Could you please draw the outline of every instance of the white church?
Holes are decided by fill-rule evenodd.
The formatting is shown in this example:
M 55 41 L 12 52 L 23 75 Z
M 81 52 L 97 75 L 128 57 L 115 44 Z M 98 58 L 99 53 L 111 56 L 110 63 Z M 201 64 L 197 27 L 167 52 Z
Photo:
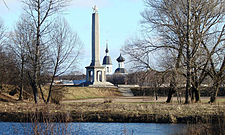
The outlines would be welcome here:
M 106 75 L 112 75 L 113 73 L 112 67 L 112 63 L 111 59 L 109 55 L 108 43 L 107 42 L 106 47 L 105 53 L 106 53 L 103 59 L 103 63 L 102 64 L 105 68 Z M 127 72 L 124 66 L 124 61 L 126 60 L 122 57 L 121 53 L 120 56 L 116 59 L 118 63 L 118 67 L 115 71 L 114 73 L 121 74 L 127 74 Z

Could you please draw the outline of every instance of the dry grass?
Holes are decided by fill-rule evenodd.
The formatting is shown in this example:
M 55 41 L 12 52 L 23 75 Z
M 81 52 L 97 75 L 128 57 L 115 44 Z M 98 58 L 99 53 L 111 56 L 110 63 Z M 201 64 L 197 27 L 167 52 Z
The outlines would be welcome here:
M 59 103 L 63 100 L 74 100 L 81 99 L 98 98 L 104 98 L 120 96 L 120 94 L 117 88 L 98 88 L 80 87 L 75 87 L 57 86 L 53 86 L 52 90 L 51 101 L 51 102 L 60 104 Z M 14 96 L 10 96 L 9 93 L 12 90 L 16 89 L 16 87 L 9 85 L 3 85 L 3 89 L 0 92 L 2 93 L 2 97 L 0 94 L 0 101 L 2 98 L 2 101 L 11 101 L 9 100 L 4 98 L 3 94 L 4 94 L 10 98 L 14 99 L 18 99 L 19 95 L 19 90 Z M 49 87 L 50 86 L 46 85 L 42 87 L 43 95 L 44 93 L 44 98 L 47 99 Z M 39 99 L 39 101 L 42 102 L 42 99 L 40 91 L 38 93 L 40 101 Z M 32 102 L 33 95 L 32 94 L 29 98 L 30 101 Z
M 13 85 L 3 84 L 2 83 L 2 87 L 1 92 L 8 93 L 12 90 L 16 88 L 17 88 L 17 87 Z
M 140 102 L 132 103 L 127 102 L 127 103 L 114 102 L 115 98 L 120 95 L 117 89 L 113 88 L 99 88 L 77 87 L 55 87 L 53 93 L 59 92 L 61 94 L 56 94 L 56 96 L 61 97 L 65 100 L 84 99 L 90 98 L 103 97 L 107 100 L 99 102 L 73 103 L 74 102 L 65 102 L 60 105 L 50 104 L 46 105 L 40 102 L 37 106 L 31 102 L 26 101 L 13 103 L 9 102 L 0 102 L 0 120 L 7 121 L 18 121 L 25 118 L 23 117 L 30 113 L 40 112 L 44 111 L 52 115 L 65 114 L 69 114 L 71 118 L 71 121 L 82 121 L 123 122 L 143 122 L 184 123 L 189 123 L 187 122 L 195 123 L 200 122 L 205 123 L 211 120 L 216 117 L 217 118 L 224 116 L 225 109 L 224 98 L 218 98 L 219 104 L 207 104 L 205 99 L 202 100 L 202 103 L 196 103 L 188 105 L 173 103 L 169 104 L 163 103 L 166 101 L 162 99 L 158 102 L 152 102 L 153 98 L 145 99 L 144 103 Z
M 169 104 L 160 103 L 156 104 L 141 104 L 137 103 L 133 104 L 125 103 L 103 103 L 105 102 L 97 103 L 70 103 L 58 105 L 52 104 L 47 105 L 41 104 L 36 105 L 32 103 L 26 103 L 22 102 L 14 103 L 1 102 L 0 105 L 1 110 L 0 111 L 0 116 L 1 120 L 11 121 L 10 118 L 14 118 L 11 120 L 19 120 L 24 118 L 22 116 L 29 113 L 40 112 L 44 111 L 51 115 L 66 114 L 70 115 L 72 121 L 85 121 L 108 122 L 147 122 L 170 123 L 199 123 L 197 122 L 205 123 L 215 118 L 219 118 L 224 116 L 225 109 L 225 105 L 196 104 L 187 105 Z
M 81 87 L 64 87 L 64 89 L 63 96 L 64 94 L 63 100 L 67 100 L 82 99 L 92 98 L 105 97 L 111 97 L 120 96 L 120 94 L 118 90 L 119 89 L 113 88 L 97 88 Z

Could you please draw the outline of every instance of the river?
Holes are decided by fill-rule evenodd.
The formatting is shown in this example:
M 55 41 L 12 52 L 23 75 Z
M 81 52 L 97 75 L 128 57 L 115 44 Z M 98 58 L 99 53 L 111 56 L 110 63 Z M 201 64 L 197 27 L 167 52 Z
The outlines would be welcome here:
M 0 122 L 0 134 L 3 135 L 10 135 L 14 134 L 21 135 L 25 134 L 27 135 L 34 134 L 34 131 L 38 131 L 41 134 L 51 134 L 49 133 L 58 134 L 85 135 L 173 135 L 180 132 L 185 130 L 186 125 L 180 124 L 166 124 L 144 123 L 92 123 L 50 123 L 46 124 L 36 123 L 22 123 L 4 122 Z

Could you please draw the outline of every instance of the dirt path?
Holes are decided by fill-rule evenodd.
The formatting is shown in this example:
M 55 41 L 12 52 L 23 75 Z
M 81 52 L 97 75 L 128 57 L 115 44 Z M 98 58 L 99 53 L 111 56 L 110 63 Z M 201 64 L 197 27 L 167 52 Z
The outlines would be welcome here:
M 129 97 L 130 97 L 134 96 L 130 88 L 118 88 L 118 89 L 122 95 L 122 96 Z
M 155 100 L 155 98 L 154 97 L 144 96 L 134 96 L 132 97 L 118 97 L 102 98 L 98 98 L 88 99 L 72 100 L 66 100 L 61 102 L 64 103 L 71 103 L 75 102 L 73 103 L 78 102 L 100 102 L 111 101 L 115 103 L 118 102 L 131 103 L 140 102 L 140 103 L 144 102 L 142 103 L 147 102 L 162 102 L 166 101 L 166 97 L 161 97 L 157 99 L 159 100 Z
M 112 101 L 114 103 L 145 103 L 149 102 L 153 103 L 157 103 L 161 102 L 162 103 L 166 101 L 167 97 L 158 97 L 158 100 L 155 100 L 155 97 L 149 96 L 140 96 L 126 97 L 120 96 L 122 97 L 117 97 L 101 98 L 86 99 L 72 100 L 65 100 L 61 102 L 64 103 L 72 103 L 89 102 L 103 102 Z M 209 97 L 201 97 L 201 101 L 205 103 L 207 103 L 209 101 Z M 221 102 L 219 103 L 224 103 L 225 105 L 225 97 L 217 97 L 217 100 Z M 177 97 L 173 97 L 173 101 L 176 102 L 177 102 Z M 186 100 L 183 98 L 181 99 L 182 103 Z

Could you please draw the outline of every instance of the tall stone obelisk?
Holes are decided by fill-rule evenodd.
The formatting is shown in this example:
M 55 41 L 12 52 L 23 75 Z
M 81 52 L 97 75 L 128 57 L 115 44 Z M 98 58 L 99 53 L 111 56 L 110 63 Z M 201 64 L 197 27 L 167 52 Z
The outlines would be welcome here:
M 100 64 L 100 51 L 99 28 L 99 20 L 98 11 L 96 6 L 94 6 L 93 11 L 94 9 L 94 13 L 92 15 L 92 58 L 90 66 L 86 67 L 86 84 L 90 86 L 97 87 L 108 86 L 112 85 L 111 83 L 107 82 L 106 83 L 106 78 L 105 67 Z
M 100 43 L 99 39 L 100 41 L 99 32 L 99 19 L 98 12 L 96 6 L 92 9 L 94 9 L 94 13 L 92 15 L 92 61 L 90 66 L 101 66 L 100 63 L 100 54 L 99 56 L 100 52 L 99 54 L 100 47 Z

